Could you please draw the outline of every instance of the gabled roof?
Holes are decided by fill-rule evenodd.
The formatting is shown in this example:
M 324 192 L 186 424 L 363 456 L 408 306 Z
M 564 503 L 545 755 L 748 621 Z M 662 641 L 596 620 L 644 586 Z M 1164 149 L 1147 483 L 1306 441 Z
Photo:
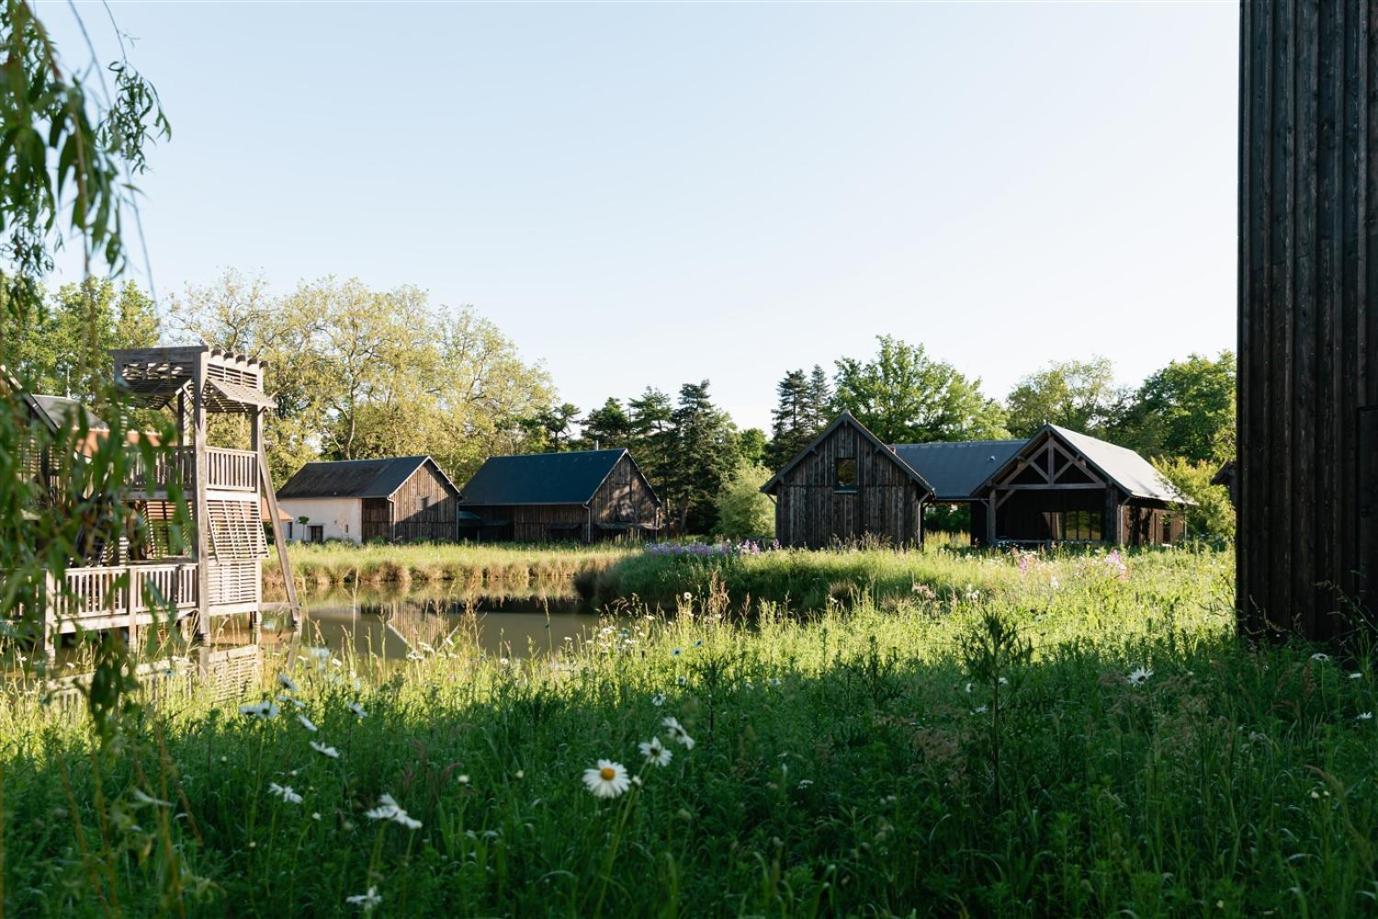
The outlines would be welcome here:
M 78 400 L 60 396 L 33 394 L 32 401 L 55 430 L 70 422 L 75 426 L 77 410 L 84 407 Z M 90 431 L 109 431 L 109 425 L 86 408 L 86 417 Z
M 626 457 L 636 466 L 625 448 L 600 450 L 497 456 L 488 458 L 463 487 L 461 505 L 467 506 L 544 505 L 583 505 L 588 503 L 622 458 Z
M 1045 436 L 1055 436 L 1074 451 L 1080 453 L 1099 474 L 1130 496 L 1176 504 L 1193 503 L 1182 495 L 1145 459 L 1134 451 L 1076 431 L 1049 424 L 1032 435 L 1022 448 L 981 483 L 978 489 L 984 488 L 997 478 L 1021 456 L 1034 450 L 1043 442 Z
M 923 475 L 893 449 L 883 443 L 849 411 L 844 411 L 808 445 L 801 450 L 761 487 L 761 492 L 771 493 L 786 475 L 817 449 L 819 445 L 835 432 L 840 426 L 849 425 L 859 432 L 879 451 L 886 455 L 900 468 L 902 472 L 917 483 L 929 494 L 934 493 L 934 489 Z
M 404 457 L 340 461 L 323 461 L 308 463 L 295 473 L 277 492 L 278 499 L 339 497 L 350 498 L 388 498 L 421 467 L 429 463 L 451 491 L 458 497 L 459 490 L 429 455 Z
M 994 472 L 1004 466 L 1025 444 L 1025 440 L 982 440 L 978 441 L 936 442 L 917 444 L 898 444 L 893 447 L 897 454 L 919 473 L 932 486 L 937 501 L 950 500 L 954 501 L 965 500 Z

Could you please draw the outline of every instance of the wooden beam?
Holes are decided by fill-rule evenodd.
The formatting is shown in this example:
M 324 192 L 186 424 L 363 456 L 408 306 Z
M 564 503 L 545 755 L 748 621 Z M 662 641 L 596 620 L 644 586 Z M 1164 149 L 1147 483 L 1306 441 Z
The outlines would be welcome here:
M 255 445 L 262 489 L 267 502 L 270 517 L 273 523 L 274 541 L 290 612 L 290 620 L 294 630 L 300 626 L 301 611 L 296 591 L 293 573 L 288 555 L 285 537 L 282 531 L 279 508 L 271 478 L 261 434 L 255 436 Z M 255 429 L 261 424 L 259 413 L 255 413 Z

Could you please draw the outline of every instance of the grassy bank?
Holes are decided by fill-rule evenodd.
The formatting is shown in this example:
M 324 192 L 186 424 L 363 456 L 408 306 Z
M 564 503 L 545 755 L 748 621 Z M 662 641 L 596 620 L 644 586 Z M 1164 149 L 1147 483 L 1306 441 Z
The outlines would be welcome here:
M 509 663 L 477 655 L 461 636 L 380 683 L 369 660 L 298 660 L 292 674 L 301 687 L 271 720 L 212 710 L 198 700 L 126 720 L 112 753 L 100 753 L 84 725 L 24 698 L 0 708 L 0 820 L 4 903 L 13 915 L 132 914 L 355 915 L 375 897 L 379 914 L 546 915 L 1090 914 L 1341 915 L 1373 911 L 1378 814 L 1374 674 L 1367 662 L 1330 660 L 1301 647 L 1254 652 L 1235 641 L 1221 593 L 1224 559 L 1182 555 L 1170 568 L 1132 558 L 1124 574 L 1107 566 L 1008 569 L 964 559 L 970 589 L 949 599 L 917 593 L 884 609 L 869 601 L 803 621 L 766 610 L 745 627 L 719 593 L 682 604 L 678 616 L 625 619 L 558 657 Z M 602 757 L 625 764 L 641 783 L 606 801 L 589 793 L 581 776 Z M 666 767 L 645 764 L 636 746 L 658 735 L 673 755 Z M 677 743 L 661 721 L 678 718 L 695 745 Z M 407 812 L 377 809 L 385 793 Z
M 573 545 L 528 546 L 439 544 L 358 546 L 345 544 L 310 545 L 300 543 L 289 545 L 289 557 L 298 586 L 312 591 L 351 586 L 406 588 L 414 584 L 444 585 L 448 589 L 467 592 L 480 592 L 492 585 L 501 584 L 509 590 L 531 587 L 564 587 L 579 574 L 590 578 L 630 554 L 633 550 L 611 545 L 588 547 Z M 271 591 L 281 591 L 282 578 L 275 554 L 264 563 L 265 587 Z
M 634 553 L 583 577 L 583 591 L 603 604 L 632 599 L 671 610 L 685 593 L 697 596 L 720 591 L 735 605 L 760 600 L 785 604 L 796 610 L 824 610 L 835 604 L 851 605 L 863 597 L 881 607 L 892 607 L 915 599 L 934 598 L 946 602 L 975 590 L 985 592 L 998 602 L 1043 603 L 1058 582 L 1075 580 L 1087 571 L 1109 571 L 1122 558 L 1124 567 L 1138 572 L 1135 591 L 1126 602 L 1152 607 L 1232 589 L 1227 576 L 1232 569 L 1232 556 L 1213 550 L 1155 550 L 1139 553 L 1072 552 L 1063 554 L 979 553 L 942 548 L 907 551 L 857 548 L 831 551 L 787 550 L 709 555 Z M 1230 601 L 1217 595 L 1214 600 L 1227 606 Z

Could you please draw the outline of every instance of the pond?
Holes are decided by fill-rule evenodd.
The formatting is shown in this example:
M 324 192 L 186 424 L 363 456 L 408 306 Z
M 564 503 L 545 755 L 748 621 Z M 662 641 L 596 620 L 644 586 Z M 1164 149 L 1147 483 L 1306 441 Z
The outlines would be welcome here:
M 521 658 L 548 654 L 592 634 L 598 626 L 599 615 L 573 595 L 506 596 L 499 594 L 472 595 L 425 592 L 405 593 L 361 590 L 303 596 L 302 641 L 341 652 L 351 651 L 358 656 L 375 656 L 387 660 L 402 660 L 425 645 L 438 648 L 449 636 L 477 645 L 482 652 L 493 657 Z M 284 617 L 265 617 L 264 633 L 280 633 L 288 627 Z

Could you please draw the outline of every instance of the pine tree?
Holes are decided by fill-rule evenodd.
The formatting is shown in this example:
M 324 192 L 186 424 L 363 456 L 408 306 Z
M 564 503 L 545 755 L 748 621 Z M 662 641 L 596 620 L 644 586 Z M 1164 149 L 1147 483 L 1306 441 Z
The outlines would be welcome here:
M 713 404 L 709 395 L 709 380 L 681 386 L 678 402 L 672 416 L 674 453 L 674 465 L 668 476 L 668 495 L 678 519 L 678 528 L 681 533 L 708 533 L 714 529 L 717 519 L 716 502 L 724 482 L 739 462 L 738 441 L 735 427 L 727 413 Z
M 581 445 L 584 449 L 633 448 L 633 429 L 632 420 L 618 399 L 610 396 L 601 407 L 592 411 L 583 419 Z
M 772 412 L 771 444 L 767 455 L 772 466 L 777 467 L 790 459 L 804 445 L 811 423 L 809 416 L 809 382 L 802 370 L 791 370 L 777 385 L 777 406 Z
M 807 386 L 804 416 L 807 422 L 808 439 L 812 439 L 828 425 L 835 413 L 833 389 L 827 374 L 821 365 L 815 364 L 811 372 Z

